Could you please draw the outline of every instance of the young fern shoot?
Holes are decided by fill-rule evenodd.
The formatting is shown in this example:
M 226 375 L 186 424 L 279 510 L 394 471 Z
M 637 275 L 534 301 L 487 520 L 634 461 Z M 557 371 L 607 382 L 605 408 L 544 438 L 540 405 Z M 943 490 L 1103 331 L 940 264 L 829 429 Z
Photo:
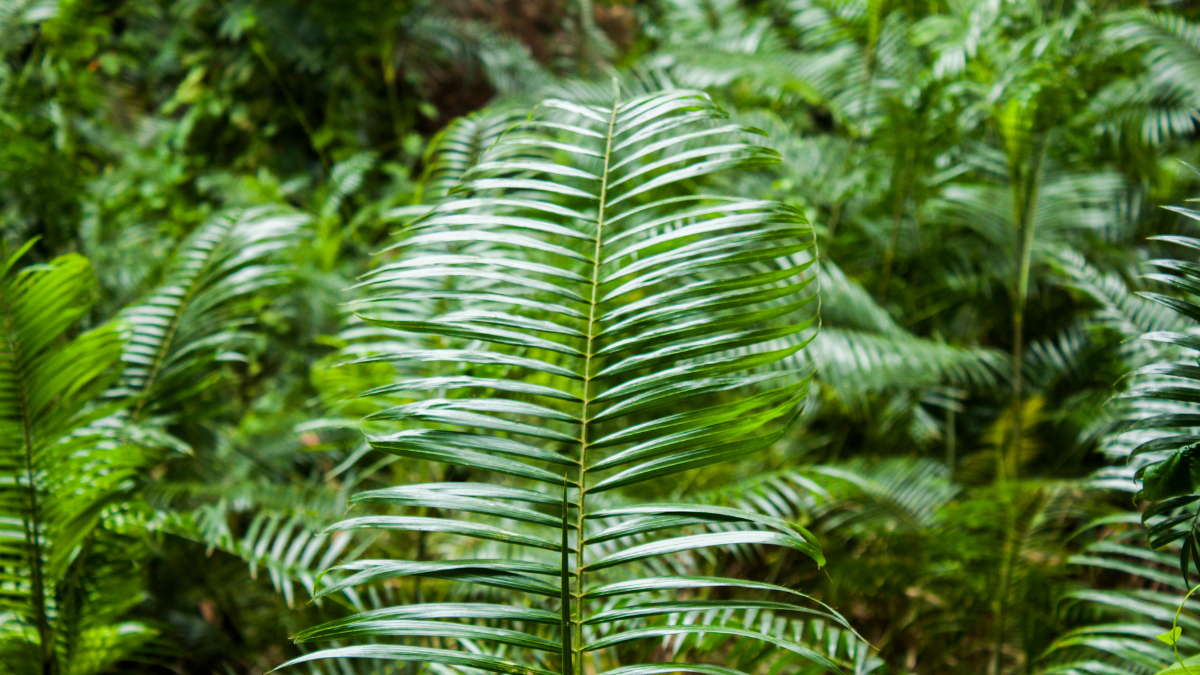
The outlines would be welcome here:
M 696 470 L 764 451 L 779 442 L 807 396 L 810 377 L 795 357 L 817 330 L 814 233 L 800 212 L 779 203 L 707 193 L 714 175 L 776 164 L 777 153 L 746 140 L 762 133 L 733 123 L 703 92 L 675 90 L 593 106 L 551 99 L 493 145 L 446 200 L 401 230 L 381 263 L 359 286 L 371 295 L 359 308 L 364 321 L 414 336 L 413 342 L 359 359 L 396 364 L 397 382 L 368 392 L 397 402 L 363 420 L 372 448 L 411 460 L 453 467 L 457 481 L 398 486 L 361 493 L 354 502 L 389 507 L 388 513 L 351 517 L 334 528 L 426 533 L 457 552 L 434 560 L 354 560 L 326 573 L 318 597 L 369 584 L 410 577 L 451 581 L 472 600 L 485 588 L 489 602 L 429 602 L 370 611 L 305 631 L 297 641 L 348 640 L 354 644 L 309 653 L 285 665 L 341 656 L 433 663 L 503 673 L 648 675 L 661 672 L 738 673 L 720 665 L 647 665 L 647 647 L 671 635 L 707 633 L 757 639 L 834 672 L 839 667 L 823 654 L 769 631 L 690 621 L 713 610 L 797 612 L 846 625 L 840 615 L 794 590 L 760 581 L 718 576 L 663 575 L 659 561 L 737 545 L 777 547 L 823 565 L 821 549 L 810 533 L 790 522 L 737 509 L 645 499 Z M 439 303 L 446 311 L 427 319 L 389 317 L 385 308 L 395 301 Z

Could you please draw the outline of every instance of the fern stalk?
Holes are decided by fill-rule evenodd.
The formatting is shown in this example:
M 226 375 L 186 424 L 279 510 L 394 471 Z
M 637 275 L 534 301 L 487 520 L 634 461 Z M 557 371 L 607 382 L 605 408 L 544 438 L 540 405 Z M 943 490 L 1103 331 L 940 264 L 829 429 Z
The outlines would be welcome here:
M 1012 373 L 1013 381 L 1014 428 L 1009 450 L 1012 475 L 1008 476 L 1008 468 L 1002 458 L 998 479 L 1002 482 L 1006 480 L 1016 480 L 1018 476 L 1023 432 L 1024 322 L 1031 274 L 1033 246 L 1036 238 L 1036 211 L 1046 143 L 1044 134 L 1035 142 L 1030 157 L 1030 166 L 1026 171 L 1021 168 L 1019 158 L 1010 155 L 1009 167 L 1012 196 L 1012 206 L 1016 229 L 1016 255 L 1018 263 L 1014 286 Z
M 583 643 L 581 610 L 584 578 L 583 545 L 587 468 L 589 410 L 592 395 L 593 359 L 596 350 L 595 339 L 597 332 L 597 310 L 600 282 L 603 234 L 612 148 L 613 133 L 619 102 L 619 97 L 613 103 L 607 127 L 598 208 L 591 272 L 591 288 L 590 293 L 583 389 L 583 399 L 581 406 L 579 473 L 576 508 L 577 509 L 575 563 L 577 573 L 575 585 L 575 614 L 573 618 L 574 641 L 578 651 Z M 574 661 L 578 672 L 582 672 L 582 652 L 577 652 Z

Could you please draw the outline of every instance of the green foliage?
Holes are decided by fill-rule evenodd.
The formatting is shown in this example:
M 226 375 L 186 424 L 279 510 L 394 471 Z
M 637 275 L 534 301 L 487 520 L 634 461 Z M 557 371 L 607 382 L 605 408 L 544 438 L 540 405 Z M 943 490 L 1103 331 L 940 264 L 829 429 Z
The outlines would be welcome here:
M 595 485 L 621 472 L 678 468 L 671 453 L 619 464 L 580 463 L 580 400 L 657 374 L 662 398 L 631 389 L 589 407 L 630 414 L 588 422 L 605 433 L 699 410 L 747 409 L 709 430 L 722 439 L 755 438 L 757 452 L 590 494 L 584 510 L 615 515 L 585 520 L 584 584 L 720 576 L 740 587 L 656 590 L 642 601 L 692 603 L 676 614 L 636 614 L 635 594 L 576 601 L 581 649 L 632 631 L 640 637 L 571 658 L 575 667 L 639 675 L 687 669 L 707 675 L 843 672 L 1152 673 L 1178 665 L 1161 640 L 1195 575 L 1194 427 L 1191 387 L 1192 255 L 1154 236 L 1196 237 L 1191 215 L 1157 208 L 1195 196 L 1197 11 L 1186 4 L 813 0 L 282 3 L 275 0 L 0 2 L 0 240 L 25 256 L 9 266 L 5 289 L 57 277 L 72 300 L 27 327 L 46 341 L 41 387 L 64 387 L 32 479 L 7 457 L 0 625 L 9 658 L 0 671 L 77 673 L 260 673 L 320 648 L 427 648 L 453 659 L 495 659 L 555 672 L 561 668 L 561 552 L 522 545 L 536 541 L 574 550 L 577 521 L 563 526 L 563 479 Z M 669 258 L 679 271 L 732 241 L 755 249 L 747 217 L 810 222 L 821 252 L 760 265 L 807 265 L 801 296 L 707 310 L 669 294 L 736 269 L 714 265 L 610 299 L 646 322 L 588 321 L 586 307 L 592 272 L 599 183 L 572 171 L 633 177 L 604 194 L 610 216 L 670 197 L 691 197 L 605 222 L 617 231 L 651 216 L 667 219 L 614 244 L 660 241 L 608 265 L 599 278 Z M 737 346 L 750 370 L 725 373 L 679 355 L 581 386 L 589 325 L 628 327 L 593 339 L 630 354 L 596 355 L 596 369 L 675 339 L 696 340 L 712 326 L 764 320 L 762 330 L 798 323 L 782 312 L 820 285 L 822 331 Z M 327 591 L 357 573 L 320 571 L 369 559 L 429 565 L 473 558 L 552 566 L 558 577 L 512 572 L 554 596 L 411 575 Z M 588 564 L 667 536 L 761 536 L 772 518 L 814 533 L 827 566 L 787 547 L 746 543 L 683 550 L 589 572 Z M 289 642 L 313 627 L 430 606 L 515 611 L 550 622 L 441 617 L 374 619 L 376 629 L 459 633 Z M 604 151 L 615 76 L 626 101 L 677 100 L 661 136 Z M 465 674 L 469 665 L 316 658 L 295 667 L 309 673 Z M 535 490 L 539 504 L 411 487 L 426 484 Z M 361 518 L 434 519 L 441 531 L 329 527 Z M 1194 599 L 1180 611 L 1178 645 L 1184 658 L 1197 651 Z M 786 602 L 843 611 L 847 622 L 779 608 Z M 41 541 L 27 537 L 30 497 L 41 500 Z M 446 444 L 469 432 L 510 455 Z M 688 505 L 653 517 L 628 511 L 649 502 Z M 1165 498 L 1147 508 L 1148 542 L 1132 496 Z M 484 421 L 565 441 L 459 425 Z M 627 534 L 636 523 L 663 521 L 680 529 Z M 808 659 L 759 637 L 800 645 L 826 661 Z M 1151 258 L 1168 262 L 1147 280 L 1138 266 Z M 1167 342 L 1136 339 L 1145 333 L 1182 335 Z M 733 508 L 743 523 L 712 522 Z M 627 189 L 654 186 L 613 206 Z M 41 559 L 43 584 L 28 580 Z
M 134 399 L 130 416 L 134 419 L 181 407 L 185 401 L 212 385 L 212 379 L 201 376 L 215 361 L 242 360 L 236 344 L 253 336 L 244 329 L 256 295 L 287 282 L 288 267 L 269 261 L 294 242 L 306 217 L 277 209 L 261 208 L 220 216 L 198 230 L 180 246 L 164 272 L 162 283 L 142 302 L 123 310 L 118 318 L 130 331 L 123 359 L 127 364 L 120 386 L 120 394 Z
M 138 588 L 121 579 L 132 571 L 116 555 L 126 538 L 104 526 L 128 504 L 141 472 L 157 455 L 108 421 L 115 407 L 98 399 L 119 374 L 122 341 L 116 327 L 108 324 L 64 341 L 64 337 L 87 312 L 94 297 L 95 282 L 86 259 L 66 255 L 43 265 L 15 269 L 25 249 L 6 256 L 0 275 L 0 307 L 3 349 L 0 359 L 0 475 L 3 541 L 0 557 L 5 579 L 0 627 L 0 665 L 12 673 L 101 673 L 153 637 L 155 630 L 143 624 L 123 622 L 124 615 L 137 600 Z
M 830 659 L 787 637 L 714 622 L 683 626 L 672 619 L 699 611 L 763 609 L 806 612 L 844 623 L 836 614 L 775 601 L 672 601 L 672 589 L 738 587 L 746 582 L 707 576 L 654 576 L 645 572 L 663 557 L 731 545 L 786 546 L 823 564 L 821 552 L 806 531 L 782 520 L 705 505 L 642 500 L 604 505 L 607 493 L 758 453 L 781 436 L 807 391 L 805 371 L 774 367 L 805 346 L 810 327 L 812 231 L 799 213 L 782 205 L 693 192 L 695 181 L 715 172 L 756 167 L 776 161 L 772 151 L 737 139 L 754 130 L 721 122 L 725 115 L 699 92 L 679 91 L 612 101 L 606 108 L 548 99 L 529 122 L 500 137 L 467 172 L 451 200 L 411 223 L 385 252 L 406 254 L 375 269 L 359 284 L 368 291 L 361 314 L 369 326 L 433 337 L 437 346 L 382 349 L 358 362 L 392 362 L 406 377 L 361 394 L 409 399 L 365 416 L 370 447 L 408 460 L 429 461 L 494 481 L 464 480 L 401 486 L 359 493 L 351 502 L 401 506 L 400 514 L 354 517 L 331 528 L 443 533 L 478 540 L 470 557 L 430 561 L 356 560 L 335 567 L 316 597 L 387 579 L 427 576 L 515 592 L 511 605 L 434 603 L 375 610 L 302 632 L 297 640 L 454 637 L 548 652 L 557 672 L 582 672 L 586 660 L 606 668 L 615 648 L 630 642 L 699 632 L 755 638 L 833 669 Z M 510 661 L 414 642 L 336 647 L 290 661 L 353 656 L 465 666 L 496 672 L 545 672 L 547 657 Z M 446 306 L 441 313 L 417 319 L 396 318 L 388 303 L 415 301 Z M 511 620 L 512 628 L 429 621 L 438 618 Z M 454 172 L 462 145 L 451 140 L 451 156 L 435 172 Z M 546 596 L 558 602 L 554 612 L 539 608 Z M 753 588 L 796 594 L 768 583 Z M 540 637 L 537 623 L 559 629 Z M 629 542 L 610 552 L 604 542 Z M 614 608 L 598 599 L 622 598 Z
M 1193 493 L 1200 487 L 1200 470 L 1196 466 L 1195 450 L 1197 443 L 1189 428 L 1193 426 L 1196 374 L 1181 353 L 1196 349 L 1193 336 L 1179 330 L 1145 332 L 1143 339 L 1177 348 L 1164 356 L 1169 357 L 1143 366 L 1132 374 L 1137 384 L 1124 395 L 1142 404 L 1127 425 L 1130 430 L 1153 430 L 1152 438 L 1141 443 L 1128 454 L 1128 459 L 1136 468 L 1135 478 L 1142 479 L 1142 488 L 1137 497 L 1158 503 L 1144 511 L 1142 520 L 1150 526 L 1148 531 L 1151 547 L 1158 548 L 1180 541 L 1179 564 L 1182 577 L 1187 583 L 1189 566 L 1195 562 L 1200 570 L 1200 553 L 1197 549 L 1194 515 L 1187 507 L 1198 499 Z M 1158 259 L 1150 263 L 1157 271 L 1146 278 L 1189 295 L 1195 291 L 1195 273 L 1190 262 L 1174 259 Z M 1186 324 L 1200 317 L 1200 311 L 1189 299 L 1159 292 L 1146 292 L 1145 297 L 1176 312 Z M 1161 241 L 1194 249 L 1200 247 L 1200 242 L 1190 237 L 1164 236 Z M 1197 215 L 1189 209 L 1175 209 L 1193 220 Z

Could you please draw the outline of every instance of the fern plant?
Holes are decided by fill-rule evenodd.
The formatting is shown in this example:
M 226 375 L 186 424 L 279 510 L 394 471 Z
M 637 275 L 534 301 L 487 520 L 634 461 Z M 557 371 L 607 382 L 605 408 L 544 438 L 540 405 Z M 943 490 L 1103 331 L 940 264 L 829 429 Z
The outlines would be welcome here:
M 1093 675 L 1118 672 L 1162 673 L 1177 661 L 1172 648 L 1154 637 L 1169 632 L 1187 586 L 1179 576 L 1167 570 L 1173 565 L 1175 550 L 1148 551 L 1140 541 L 1139 514 L 1131 512 L 1111 515 L 1087 524 L 1083 531 L 1105 528 L 1110 534 L 1070 558 L 1071 564 L 1109 574 L 1127 575 L 1132 582 L 1115 589 L 1082 588 L 1069 592 L 1062 602 L 1071 614 L 1100 619 L 1062 634 L 1046 651 L 1041 672 Z M 1197 603 L 1192 599 L 1176 619 L 1184 632 L 1177 640 L 1180 653 L 1193 655 L 1200 644 L 1193 638 L 1200 626 L 1194 614 Z
M 1129 431 L 1150 430 L 1150 434 L 1129 455 L 1129 461 L 1137 467 L 1135 478 L 1142 480 L 1141 499 L 1156 502 L 1143 512 L 1142 519 L 1149 527 L 1150 546 L 1157 549 L 1179 541 L 1179 569 L 1187 586 L 1189 568 L 1193 563 L 1200 571 L 1200 530 L 1197 526 L 1197 502 L 1200 498 L 1200 436 L 1195 433 L 1200 424 L 1200 410 L 1195 406 L 1200 400 L 1200 371 L 1195 364 L 1182 359 L 1182 353 L 1168 351 L 1155 362 L 1138 369 L 1133 375 L 1135 384 L 1124 396 L 1137 402 L 1141 410 L 1125 429 Z M 1200 305 L 1187 298 L 1200 290 L 1200 273 L 1193 262 L 1177 259 L 1158 259 L 1149 263 L 1159 271 L 1146 276 L 1179 294 L 1174 295 L 1152 292 L 1142 294 L 1147 298 L 1172 310 L 1187 322 L 1200 321 Z M 1191 352 L 1200 350 L 1200 338 L 1181 330 L 1145 332 L 1143 339 Z M 1200 251 L 1200 239 L 1180 236 L 1162 236 L 1155 239 Z M 1172 208 L 1186 217 L 1200 221 L 1200 214 L 1190 209 Z
M 839 667 L 825 655 L 771 631 L 694 620 L 715 610 L 815 614 L 845 626 L 841 616 L 793 589 L 732 577 L 656 575 L 663 559 L 734 546 L 776 547 L 823 564 L 820 547 L 808 532 L 788 521 L 734 508 L 643 500 L 650 483 L 685 479 L 687 472 L 761 452 L 779 441 L 807 394 L 810 376 L 795 356 L 811 338 L 816 326 L 814 234 L 799 211 L 776 203 L 709 194 L 701 189 L 710 174 L 776 163 L 776 153 L 746 140 L 757 131 L 725 122 L 726 115 L 699 91 L 668 91 L 594 106 L 548 99 L 526 123 L 498 139 L 447 200 L 403 229 L 383 261 L 359 286 L 371 294 L 360 315 L 375 326 L 427 338 L 420 348 L 396 346 L 358 360 L 396 365 L 398 380 L 362 394 L 403 399 L 363 419 L 371 448 L 411 460 L 454 468 L 452 480 L 367 491 L 352 501 L 392 510 L 345 520 L 332 529 L 425 533 L 471 553 L 451 560 L 351 560 L 327 570 L 317 597 L 387 580 L 433 579 L 495 589 L 507 602 L 423 603 L 373 610 L 302 632 L 297 641 L 348 640 L 356 643 L 309 653 L 284 665 L 340 656 L 385 659 L 506 673 L 578 673 L 616 668 L 644 641 L 689 634 L 721 634 L 758 639 L 831 671 Z M 403 319 L 370 309 L 396 300 L 431 303 L 444 309 L 430 319 Z M 718 666 L 646 666 L 636 659 L 618 672 L 737 672 Z
M 286 282 L 290 269 L 277 260 L 279 253 L 294 243 L 307 219 L 305 215 L 275 207 L 262 207 L 219 215 L 198 229 L 181 246 L 165 272 L 163 281 L 142 303 L 124 309 L 120 318 L 130 332 L 123 359 L 127 364 L 118 391 L 133 400 L 130 416 L 135 420 L 151 415 L 167 415 L 177 412 L 180 405 L 210 384 L 215 362 L 245 360 L 236 348 L 252 336 L 246 329 L 253 309 L 247 303 L 255 294 Z
M 133 441 L 113 421 L 114 405 L 99 398 L 120 375 L 121 334 L 111 323 L 69 338 L 79 320 L 87 315 L 95 296 L 94 278 L 87 260 L 74 254 L 18 269 L 18 262 L 33 242 L 0 262 L 0 671 L 15 674 L 101 673 L 139 648 L 156 633 L 149 626 L 125 621 L 129 609 L 139 601 L 140 577 L 128 564 L 132 542 L 110 525 L 137 486 L 139 476 L 160 454 Z

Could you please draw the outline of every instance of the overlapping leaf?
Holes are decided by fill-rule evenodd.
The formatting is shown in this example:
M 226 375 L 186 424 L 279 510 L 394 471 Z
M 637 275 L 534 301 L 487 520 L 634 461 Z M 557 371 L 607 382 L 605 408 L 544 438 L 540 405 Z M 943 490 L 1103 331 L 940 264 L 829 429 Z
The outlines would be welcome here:
M 1138 467 L 1135 477 L 1142 480 L 1141 498 L 1157 502 L 1144 512 L 1143 519 L 1149 526 L 1150 543 L 1155 549 L 1180 540 L 1182 544 L 1179 556 L 1181 572 L 1186 580 L 1188 568 L 1194 563 L 1200 570 L 1200 539 L 1194 524 L 1196 493 L 1200 488 L 1200 460 L 1195 456 L 1199 437 L 1195 431 L 1200 421 L 1200 368 L 1188 360 L 1164 361 L 1144 366 L 1134 373 L 1136 385 L 1124 395 L 1154 411 L 1129 422 L 1126 428 L 1131 431 L 1152 430 L 1158 432 L 1130 452 L 1129 461 Z M 1158 270 L 1147 277 L 1175 293 L 1144 293 L 1145 297 L 1172 310 L 1189 324 L 1200 319 L 1200 308 L 1190 299 L 1200 287 L 1200 267 L 1185 259 L 1161 259 L 1150 262 Z M 1166 330 L 1145 333 L 1142 339 L 1176 348 L 1178 353 L 1194 355 L 1200 348 L 1200 341 L 1189 332 Z M 1193 250 L 1200 249 L 1200 241 L 1188 237 L 1170 236 L 1158 239 Z M 1175 209 L 1194 220 L 1200 215 L 1186 209 Z

